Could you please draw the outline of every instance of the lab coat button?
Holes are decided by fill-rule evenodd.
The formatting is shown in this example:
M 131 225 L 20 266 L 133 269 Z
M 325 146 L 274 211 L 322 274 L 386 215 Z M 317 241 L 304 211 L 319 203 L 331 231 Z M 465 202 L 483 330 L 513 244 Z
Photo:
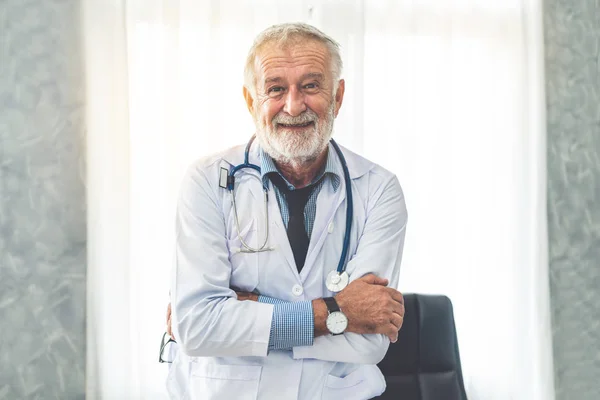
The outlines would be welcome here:
M 294 285 L 292 289 L 292 293 L 297 296 L 301 296 L 303 293 L 303 287 L 297 284 L 295 285 Z
M 334 226 L 333 222 L 331 222 L 328 227 L 328 231 L 331 235 L 332 232 L 333 234 Z

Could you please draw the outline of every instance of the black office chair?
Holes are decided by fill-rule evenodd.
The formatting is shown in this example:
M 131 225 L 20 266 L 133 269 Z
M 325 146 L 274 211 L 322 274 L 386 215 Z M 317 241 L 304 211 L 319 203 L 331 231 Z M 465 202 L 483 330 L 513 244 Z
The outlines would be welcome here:
M 451 300 L 447 296 L 412 294 L 406 294 L 404 298 L 406 311 L 403 326 L 399 333 L 398 341 L 390 346 L 386 355 L 379 365 L 387 383 L 387 390 L 376 399 L 387 400 L 467 400 L 463 379 Z

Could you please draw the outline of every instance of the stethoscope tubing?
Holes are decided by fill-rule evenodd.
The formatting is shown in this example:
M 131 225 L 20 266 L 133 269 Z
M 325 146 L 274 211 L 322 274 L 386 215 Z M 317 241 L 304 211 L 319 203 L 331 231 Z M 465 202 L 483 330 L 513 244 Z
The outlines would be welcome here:
M 255 170 L 260 174 L 261 170 L 259 166 L 249 163 L 249 154 L 251 146 L 256 136 L 253 135 L 246 146 L 244 156 L 244 163 L 233 167 L 230 172 L 227 187 L 232 196 L 232 203 L 234 210 L 234 217 L 239 237 L 245 252 L 257 252 L 269 250 L 266 246 L 268 239 L 268 209 L 267 202 L 268 200 L 267 189 L 263 184 L 263 189 L 265 197 L 265 212 L 267 216 L 267 232 L 264 243 L 257 249 L 250 247 L 241 237 L 234 192 L 235 173 L 245 168 L 250 168 Z M 346 210 L 346 224 L 342 250 L 338 264 L 337 269 L 338 274 L 342 274 L 345 270 L 351 232 L 353 215 L 353 201 L 351 180 L 348 167 L 344 156 L 338 144 L 331 138 L 331 143 L 340 159 L 342 165 L 346 190 L 347 205 Z

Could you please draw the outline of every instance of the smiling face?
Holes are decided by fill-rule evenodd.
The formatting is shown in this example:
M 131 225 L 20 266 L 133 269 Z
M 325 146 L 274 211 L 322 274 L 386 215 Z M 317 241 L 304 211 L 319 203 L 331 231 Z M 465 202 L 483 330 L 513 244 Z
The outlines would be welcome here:
M 340 80 L 335 86 L 330 57 L 326 46 L 317 41 L 304 39 L 283 47 L 270 43 L 265 44 L 257 54 L 254 65 L 255 75 L 255 96 L 245 87 L 244 92 L 248 107 L 253 116 L 257 131 L 257 137 L 263 149 L 275 160 L 284 163 L 305 163 L 315 159 L 325 150 L 332 135 L 333 122 L 338 113 L 342 103 L 344 90 L 344 81 Z

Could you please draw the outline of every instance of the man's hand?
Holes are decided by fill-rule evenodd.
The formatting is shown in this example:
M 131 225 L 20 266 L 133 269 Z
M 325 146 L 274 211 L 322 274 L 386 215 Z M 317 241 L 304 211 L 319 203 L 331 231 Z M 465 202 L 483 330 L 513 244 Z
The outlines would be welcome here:
M 369 274 L 350 283 L 345 289 L 338 293 L 335 297 L 338 304 L 348 319 L 348 326 L 347 331 L 362 334 L 386 334 L 392 343 L 397 342 L 398 332 L 402 326 L 405 312 L 403 296 L 400 292 L 392 288 L 387 287 L 388 280 Z
M 253 293 L 249 292 L 242 292 L 236 291 L 238 301 L 243 301 L 248 300 L 253 301 L 258 301 L 258 294 Z
M 171 304 L 169 303 L 168 305 L 166 317 L 167 321 L 167 332 L 172 339 L 175 340 L 175 338 L 172 332 L 171 315 Z

